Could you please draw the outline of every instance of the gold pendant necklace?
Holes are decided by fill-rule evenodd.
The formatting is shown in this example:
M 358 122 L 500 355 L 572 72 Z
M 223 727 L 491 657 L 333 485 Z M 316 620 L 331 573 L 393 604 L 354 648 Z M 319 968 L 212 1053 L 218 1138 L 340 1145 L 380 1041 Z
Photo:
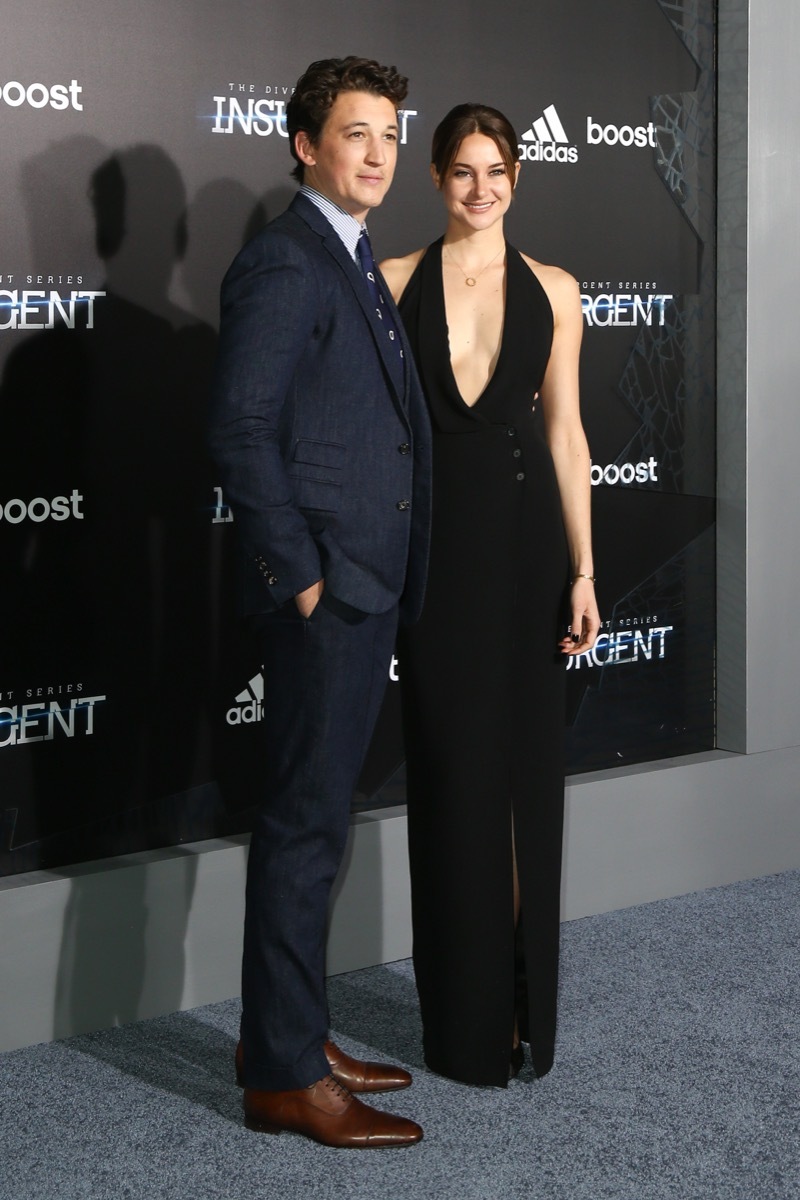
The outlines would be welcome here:
M 447 252 L 448 257 L 460 271 L 464 277 L 466 286 L 475 287 L 477 280 L 484 272 L 496 259 L 505 248 L 504 244 L 501 248 L 485 265 L 476 275 L 468 275 L 453 256 L 448 244 L 444 244 L 444 248 Z

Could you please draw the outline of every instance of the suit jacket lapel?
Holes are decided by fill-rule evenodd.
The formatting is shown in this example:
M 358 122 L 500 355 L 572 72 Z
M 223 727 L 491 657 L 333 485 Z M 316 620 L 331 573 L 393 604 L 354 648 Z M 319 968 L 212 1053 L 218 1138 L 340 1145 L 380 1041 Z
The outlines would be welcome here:
M 321 212 L 302 195 L 297 195 L 290 206 L 321 238 L 323 246 L 336 262 L 353 290 L 353 294 L 364 314 L 392 387 L 393 398 L 405 415 L 407 404 L 408 382 L 408 357 L 410 353 L 401 320 L 388 289 L 379 272 L 380 282 L 400 335 L 403 352 L 401 361 L 402 373 L 397 371 L 397 363 L 389 356 L 397 356 L 397 351 L 389 341 L 378 317 L 366 283 L 359 268 L 351 258 L 339 236 Z M 402 386 L 399 390 L 396 381 L 402 377 Z

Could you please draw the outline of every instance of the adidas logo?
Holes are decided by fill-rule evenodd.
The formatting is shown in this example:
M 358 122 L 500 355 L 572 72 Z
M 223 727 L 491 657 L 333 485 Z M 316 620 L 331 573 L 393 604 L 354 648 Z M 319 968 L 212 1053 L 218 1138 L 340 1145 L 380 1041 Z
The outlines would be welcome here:
M 554 105 L 550 105 L 543 110 L 543 115 L 534 120 L 529 130 L 522 134 L 522 142 L 527 144 L 519 146 L 521 159 L 528 161 L 575 163 L 578 159 L 578 151 L 576 145 L 570 145 L 568 137 Z
M 524 141 L 538 141 L 544 143 L 555 142 L 568 145 L 569 140 L 554 105 L 549 105 L 543 112 L 543 116 L 534 121 L 530 130 L 522 135 Z
M 248 681 L 247 686 L 235 698 L 236 704 L 227 711 L 226 718 L 228 725 L 234 725 L 254 723 L 263 720 L 264 679 L 263 673 L 259 673 Z

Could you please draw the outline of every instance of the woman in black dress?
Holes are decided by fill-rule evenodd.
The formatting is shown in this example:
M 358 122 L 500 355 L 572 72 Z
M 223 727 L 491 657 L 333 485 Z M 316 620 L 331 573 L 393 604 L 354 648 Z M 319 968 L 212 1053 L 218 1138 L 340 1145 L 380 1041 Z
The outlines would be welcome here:
M 505 241 L 502 224 L 520 172 L 516 135 L 504 115 L 484 105 L 460 105 L 446 116 L 434 133 L 431 171 L 448 213 L 444 236 L 428 248 L 383 264 L 384 275 L 400 306 L 429 404 L 434 431 L 433 520 L 429 585 L 422 618 L 400 642 L 400 669 L 407 754 L 408 803 L 415 969 L 423 1022 L 425 1061 L 434 1071 L 467 1083 L 504 1086 L 524 1061 L 521 1042 L 528 1042 L 537 1076 L 552 1066 L 555 1039 L 563 798 L 564 656 L 585 652 L 596 639 L 600 621 L 594 595 L 590 529 L 590 458 L 578 407 L 578 362 L 583 320 L 578 285 L 568 273 L 523 256 Z

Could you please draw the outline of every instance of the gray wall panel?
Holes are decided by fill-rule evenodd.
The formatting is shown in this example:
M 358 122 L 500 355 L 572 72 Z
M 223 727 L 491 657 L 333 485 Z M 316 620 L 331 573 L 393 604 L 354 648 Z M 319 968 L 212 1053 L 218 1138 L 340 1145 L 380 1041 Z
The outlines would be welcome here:
M 750 6 L 748 205 L 748 446 L 747 567 L 748 751 L 800 745 L 800 710 L 793 608 L 798 589 L 800 550 L 800 473 L 797 462 L 800 443 L 800 357 L 795 320 L 800 228 L 800 134 L 796 118 L 799 96 L 796 51 L 800 34 L 800 9 L 790 0 L 763 0 Z

